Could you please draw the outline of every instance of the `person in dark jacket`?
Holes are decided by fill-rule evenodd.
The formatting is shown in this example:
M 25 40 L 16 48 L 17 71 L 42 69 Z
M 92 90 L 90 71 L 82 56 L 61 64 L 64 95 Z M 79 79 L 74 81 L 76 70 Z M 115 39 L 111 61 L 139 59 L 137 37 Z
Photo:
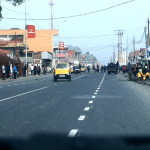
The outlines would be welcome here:
M 27 68 L 25 63 L 23 70 L 23 74 L 25 78 L 26 76 L 26 72 Z
M 89 65 L 87 68 L 89 74 L 90 69 Z
M 38 66 L 38 74 L 40 77 L 41 70 L 40 66 Z
M 10 66 L 11 65 L 7 64 L 6 69 L 6 74 L 8 80 L 10 77 Z
M 34 74 L 36 77 L 37 70 L 37 66 L 35 64 L 34 69 Z

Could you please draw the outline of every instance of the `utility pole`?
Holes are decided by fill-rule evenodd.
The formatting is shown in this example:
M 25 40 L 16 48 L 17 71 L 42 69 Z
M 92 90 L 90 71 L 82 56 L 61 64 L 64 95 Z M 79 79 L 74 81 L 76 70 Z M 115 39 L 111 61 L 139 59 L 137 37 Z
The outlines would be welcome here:
M 116 58 L 115 53 L 115 46 L 114 46 L 113 59 L 113 63 L 116 63 L 115 56 Z
M 136 61 L 135 57 L 136 59 L 135 54 L 135 37 L 133 37 L 133 47 L 134 55 L 133 59 L 134 59 L 134 63 L 137 63 L 135 61 Z
M 146 57 L 147 59 L 147 54 L 149 50 L 149 17 L 148 19 L 148 44 L 146 48 Z M 147 48 L 148 46 L 148 50 Z
M 26 0 L 25 1 L 25 41 L 26 53 L 26 68 L 27 66 L 27 29 L 26 16 Z M 27 69 L 26 71 L 26 77 L 27 75 Z
M 119 65 L 122 65 L 122 38 L 124 30 L 114 30 L 118 32 L 117 34 L 118 38 L 118 59 Z
M 128 36 L 127 38 L 127 42 L 126 55 L 126 65 L 128 61 Z

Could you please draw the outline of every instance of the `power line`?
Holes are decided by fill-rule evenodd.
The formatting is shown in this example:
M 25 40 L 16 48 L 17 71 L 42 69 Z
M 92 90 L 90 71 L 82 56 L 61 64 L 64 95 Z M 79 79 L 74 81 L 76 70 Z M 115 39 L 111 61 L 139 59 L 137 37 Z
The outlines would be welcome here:
M 122 5 L 135 1 L 136 0 L 131 0 L 129 1 L 115 5 L 104 9 L 91 12 L 83 14 L 71 16 L 66 17 L 52 18 L 54 19 L 64 19 L 76 17 L 86 16 L 87 15 L 97 13 L 99 12 L 108 10 Z M 14 18 L 3 17 L 5 19 L 9 19 L 20 20 L 24 20 L 26 19 Z M 47 18 L 49 19 L 33 19 L 34 20 L 50 20 L 51 18 Z M 27 20 L 31 20 L 31 19 L 27 19 Z M 18 11 L 17 13 L 19 13 Z
M 135 4 L 132 10 L 128 19 L 123 28 L 126 26 L 132 15 L 134 9 L 136 5 L 137 1 L 135 1 Z
M 147 0 L 143 8 L 135 22 L 133 24 L 130 28 L 132 28 L 139 18 L 143 11 L 145 7 L 147 2 L 149 1 Z

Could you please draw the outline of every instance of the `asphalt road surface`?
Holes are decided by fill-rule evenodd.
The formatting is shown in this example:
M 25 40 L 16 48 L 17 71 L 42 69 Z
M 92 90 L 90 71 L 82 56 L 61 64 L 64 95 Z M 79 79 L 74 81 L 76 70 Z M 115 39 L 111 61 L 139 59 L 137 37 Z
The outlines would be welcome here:
M 90 137 L 105 135 L 145 135 L 149 134 L 150 128 L 150 96 L 149 87 L 131 81 L 127 81 L 127 78 L 120 74 L 109 74 L 111 75 L 101 73 L 97 74 L 83 74 L 72 75 L 72 81 L 70 82 L 66 80 L 58 80 L 58 82 L 53 82 L 52 75 L 39 78 L 37 80 L 33 79 L 22 81 L 0 84 L 0 137 L 22 137 L 24 138 L 40 132 L 54 134 L 62 134 L 67 137 L 92 136 Z

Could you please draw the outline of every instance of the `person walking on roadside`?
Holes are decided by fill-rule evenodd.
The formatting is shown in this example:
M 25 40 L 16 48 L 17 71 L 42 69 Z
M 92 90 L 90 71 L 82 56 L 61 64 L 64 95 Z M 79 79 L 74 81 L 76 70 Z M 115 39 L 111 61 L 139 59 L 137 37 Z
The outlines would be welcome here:
M 99 65 L 97 65 L 97 73 L 99 73 Z
M 3 80 L 5 80 L 5 76 L 6 70 L 4 64 L 2 67 L 2 76 Z
M 87 68 L 89 74 L 90 69 L 89 65 Z
M 6 67 L 6 72 L 7 80 L 10 79 L 10 65 L 8 63 Z
M 133 72 L 135 78 L 137 73 L 136 67 L 136 63 L 133 67 Z
M 13 70 L 14 74 L 14 79 L 16 79 L 17 69 L 15 65 L 14 66 Z
M 51 70 L 52 70 L 50 66 L 50 72 L 51 74 Z
M 30 68 L 31 70 L 31 76 L 33 76 L 33 68 L 34 70 L 33 63 Z
M 74 64 L 73 68 L 73 72 L 75 75 L 75 70 L 76 68 Z
M 102 74 L 103 72 L 103 70 L 104 68 L 102 64 L 101 69 Z
M 38 66 L 38 74 L 40 77 L 41 70 L 40 66 Z
M 132 79 L 132 71 L 131 73 L 132 68 L 130 64 L 128 64 L 127 68 L 129 81 L 133 80 Z
M 44 66 L 43 72 L 44 70 L 44 75 L 46 75 L 46 67 Z
M 27 68 L 25 63 L 23 70 L 23 76 L 26 77 L 26 72 Z
M 34 69 L 34 74 L 36 77 L 37 70 L 37 66 L 35 64 Z

